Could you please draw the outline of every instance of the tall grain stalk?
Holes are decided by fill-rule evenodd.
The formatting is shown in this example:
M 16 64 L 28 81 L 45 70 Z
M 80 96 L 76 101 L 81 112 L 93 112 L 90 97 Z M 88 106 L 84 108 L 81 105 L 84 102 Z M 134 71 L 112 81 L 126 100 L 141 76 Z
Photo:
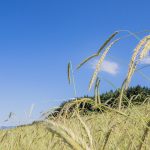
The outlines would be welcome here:
M 101 102 L 99 90 L 100 83 L 100 79 L 97 77 L 94 90 L 95 96 L 95 105 L 96 105 L 99 104 L 97 105 L 101 104 Z
M 144 37 L 139 43 L 134 50 L 133 54 L 131 58 L 131 61 L 130 61 L 127 75 L 122 85 L 121 91 L 120 93 L 118 106 L 119 110 L 121 109 L 122 101 L 124 93 L 124 92 L 128 87 L 130 83 L 132 77 L 135 71 L 137 66 L 150 50 L 150 46 L 149 42 L 150 36 L 149 34 L 148 36 Z
M 77 97 L 76 86 L 74 77 L 74 73 L 71 61 L 68 63 L 67 71 L 68 77 L 68 79 L 69 85 L 72 81 L 74 91 L 74 95 L 77 101 Z
M 71 68 L 71 62 L 69 62 L 68 65 L 67 69 L 68 81 L 70 85 L 71 81 L 71 76 L 70 78 L 71 74 L 70 76 L 71 72 L 70 70 Z
M 97 77 L 98 74 L 101 68 L 101 66 L 107 54 L 113 45 L 119 41 L 121 39 L 119 38 L 115 40 L 108 45 L 108 47 L 106 47 L 106 48 L 99 60 L 96 66 L 96 68 L 93 74 L 89 84 L 89 90 L 90 90 Z
M 95 106 L 97 106 L 97 99 L 98 95 L 97 90 L 97 85 L 98 79 L 97 77 L 94 89 L 94 93 L 95 101 Z
M 98 100 L 98 104 L 101 104 L 100 92 L 99 91 L 100 87 L 99 89 L 100 85 L 100 80 L 99 78 L 97 85 L 97 90 Z
M 78 69 L 82 66 L 87 62 L 93 58 L 100 55 L 100 53 L 107 45 L 107 44 L 120 32 L 116 31 L 114 33 L 109 36 L 109 37 L 103 44 L 96 53 L 91 56 L 87 58 L 77 66 L 77 70 Z

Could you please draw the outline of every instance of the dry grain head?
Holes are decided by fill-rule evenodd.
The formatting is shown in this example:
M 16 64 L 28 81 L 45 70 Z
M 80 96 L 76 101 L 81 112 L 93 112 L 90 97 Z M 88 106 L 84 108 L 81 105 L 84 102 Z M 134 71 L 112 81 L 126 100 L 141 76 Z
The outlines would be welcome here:
M 118 39 L 112 42 L 107 46 L 109 47 L 106 47 L 106 48 L 99 60 L 96 66 L 96 68 L 93 74 L 89 84 L 89 90 L 90 90 L 92 86 L 95 81 L 100 70 L 103 62 L 107 54 L 113 45 L 121 39 L 119 37 Z
M 148 54 L 150 51 L 150 36 L 148 36 L 147 39 L 147 41 L 142 50 L 140 54 L 139 59 L 141 60 L 147 56 L 148 56 Z
M 70 85 L 71 79 L 70 75 L 71 69 L 71 63 L 69 61 L 68 65 L 67 70 L 68 68 L 67 72 L 68 76 L 68 81 Z
M 108 37 L 108 38 L 98 50 L 96 53 L 87 58 L 77 66 L 77 70 L 78 69 L 82 66 L 87 62 L 93 58 L 99 56 L 100 52 L 108 45 L 106 44 L 110 44 L 109 43 L 119 32 L 120 31 L 116 31 L 112 34 Z
M 125 89 L 127 89 L 131 80 L 132 77 L 135 71 L 136 67 L 138 63 L 138 62 L 137 59 L 138 61 L 138 56 L 143 52 L 142 56 L 144 56 L 147 50 L 147 45 L 146 48 L 144 48 L 147 42 L 147 38 L 148 40 L 150 38 L 149 34 L 148 36 L 144 37 L 139 43 L 134 50 L 132 57 L 130 62 L 128 71 L 125 85 Z M 142 51 L 145 50 L 145 52 Z

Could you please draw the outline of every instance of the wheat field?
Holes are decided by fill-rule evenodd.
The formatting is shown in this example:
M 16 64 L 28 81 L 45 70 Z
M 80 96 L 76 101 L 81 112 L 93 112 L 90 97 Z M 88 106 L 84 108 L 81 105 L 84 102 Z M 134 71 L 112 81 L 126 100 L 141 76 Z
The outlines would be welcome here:
M 150 146 L 150 133 L 148 133 L 149 128 L 150 108 L 150 104 L 144 104 L 140 106 L 135 106 L 122 110 L 125 115 L 120 114 L 114 111 L 112 111 L 100 114 L 96 113 L 92 113 L 88 115 L 84 116 L 76 116 L 72 118 L 68 119 L 54 120 L 41 122 L 30 125 L 14 128 L 16 129 L 4 130 L 0 130 L 0 149 L 3 150 L 57 150 L 61 149 L 68 150 L 75 149 L 88 150 L 86 149 L 93 150 L 105 150 L 103 149 L 110 150 L 114 149 L 123 150 L 132 150 L 136 149 L 139 150 L 144 149 L 148 150 Z

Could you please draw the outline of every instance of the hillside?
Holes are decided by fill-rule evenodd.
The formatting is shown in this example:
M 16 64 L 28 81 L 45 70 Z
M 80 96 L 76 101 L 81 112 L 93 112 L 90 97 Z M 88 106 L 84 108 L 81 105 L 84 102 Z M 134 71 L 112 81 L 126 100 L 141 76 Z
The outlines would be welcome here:
M 32 150 L 57 150 L 62 149 L 66 150 L 77 149 L 86 149 L 95 150 L 104 149 L 108 150 L 117 148 L 122 150 L 131 149 L 149 149 L 150 145 L 150 134 L 148 133 L 150 124 L 149 122 L 150 114 L 150 103 L 137 106 L 133 106 L 130 108 L 124 109 L 121 114 L 114 111 L 110 111 L 102 114 L 96 113 L 91 113 L 91 114 L 79 117 L 78 115 L 72 118 L 60 120 L 35 123 L 31 125 L 26 126 L 18 127 L 14 129 L 6 130 L 0 130 L 0 149 L 5 150 L 27 150 L 25 149 Z

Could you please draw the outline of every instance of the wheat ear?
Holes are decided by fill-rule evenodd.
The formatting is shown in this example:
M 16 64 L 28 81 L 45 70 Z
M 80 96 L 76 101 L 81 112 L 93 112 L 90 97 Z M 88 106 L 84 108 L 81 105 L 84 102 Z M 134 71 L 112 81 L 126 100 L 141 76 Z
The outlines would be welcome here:
M 95 80 L 96 79 L 99 72 L 101 68 L 101 66 L 106 56 L 110 49 L 114 44 L 120 40 L 120 38 L 118 38 L 118 39 L 114 41 L 112 43 L 111 42 L 109 46 L 108 44 L 108 46 L 103 53 L 98 62 L 96 66 L 96 68 L 93 74 L 89 84 L 89 90 L 90 90 Z
M 118 107 L 120 111 L 121 108 L 122 100 L 124 93 L 124 89 L 125 91 L 128 87 L 132 77 L 136 69 L 137 65 L 139 61 L 137 61 L 137 58 L 140 53 L 140 51 L 144 46 L 146 44 L 147 40 L 149 37 L 150 36 L 147 36 L 143 38 L 139 43 L 134 50 L 131 60 L 129 64 L 129 68 L 128 71 L 127 76 L 124 81 L 122 85 L 122 86 L 119 98 L 119 102 Z
M 135 70 L 138 63 L 138 61 L 136 61 L 138 54 L 139 56 L 140 51 L 146 43 L 149 36 L 147 36 L 143 38 L 139 43 L 134 50 L 132 57 L 130 62 L 128 71 L 126 80 L 125 85 L 125 89 L 127 89 L 132 77 L 132 75 L 133 75 Z M 142 51 L 141 54 L 143 51 L 142 49 Z
M 70 67 L 71 69 L 71 65 L 69 61 L 67 69 L 68 79 L 69 85 L 71 81 L 70 74 L 70 69 L 71 71 Z
M 147 38 L 147 41 L 141 53 L 140 54 L 139 59 L 141 60 L 147 56 L 150 50 L 150 38 Z
M 109 37 L 103 44 L 96 53 L 87 58 L 77 66 L 77 70 L 78 69 L 82 66 L 87 62 L 93 58 L 97 56 L 99 56 L 100 53 L 112 39 L 120 32 L 117 31 L 115 32 L 109 36 Z

